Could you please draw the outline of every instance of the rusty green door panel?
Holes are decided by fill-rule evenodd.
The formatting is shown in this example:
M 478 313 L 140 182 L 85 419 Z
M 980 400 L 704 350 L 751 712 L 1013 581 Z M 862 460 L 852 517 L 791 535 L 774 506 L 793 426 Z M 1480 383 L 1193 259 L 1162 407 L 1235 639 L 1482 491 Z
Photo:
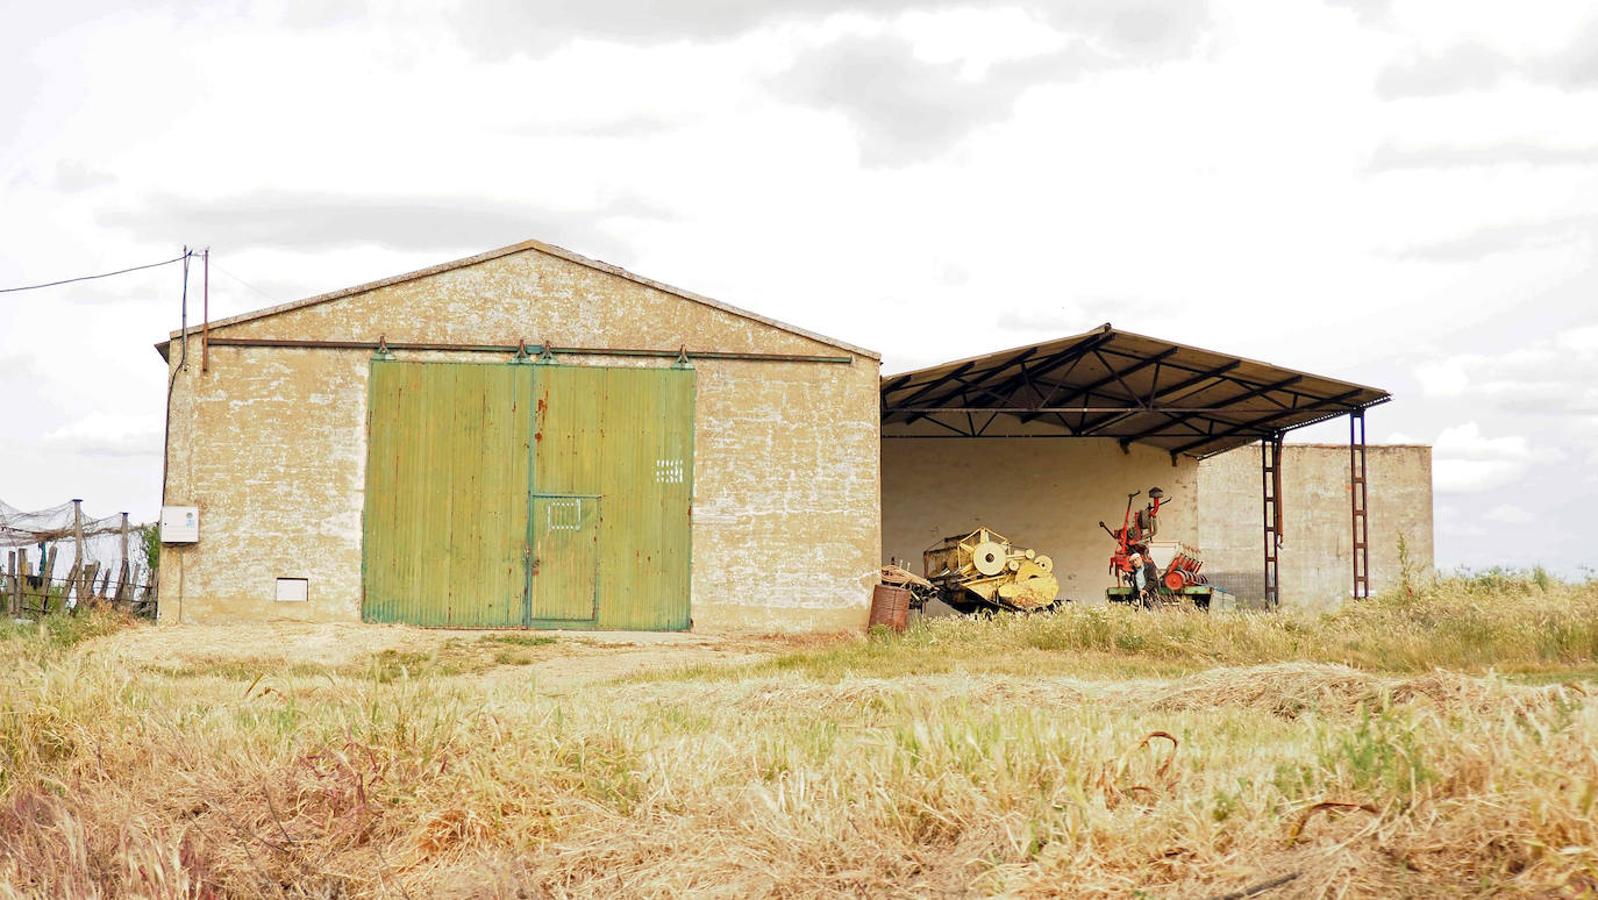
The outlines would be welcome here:
M 542 625 L 595 623 L 598 610 L 598 590 L 597 579 L 600 503 L 597 497 L 535 495 L 532 499 L 532 548 L 530 568 L 533 604 L 530 620 Z
M 372 621 L 460 627 L 515 627 L 526 623 L 526 588 L 531 372 L 526 366 L 373 361 L 369 392 L 369 442 L 363 532 L 363 618 Z
M 373 621 L 460 627 L 590 627 L 661 630 L 689 628 L 694 372 L 680 369 L 374 361 L 371 369 L 363 563 L 363 618 Z
M 686 629 L 690 624 L 690 521 L 693 457 L 694 375 L 691 369 L 536 366 L 534 380 L 535 395 L 533 485 L 535 494 L 598 495 L 601 505 L 597 538 L 598 627 L 643 630 Z M 540 580 L 553 571 L 543 562 L 531 583 L 533 624 L 547 624 Z

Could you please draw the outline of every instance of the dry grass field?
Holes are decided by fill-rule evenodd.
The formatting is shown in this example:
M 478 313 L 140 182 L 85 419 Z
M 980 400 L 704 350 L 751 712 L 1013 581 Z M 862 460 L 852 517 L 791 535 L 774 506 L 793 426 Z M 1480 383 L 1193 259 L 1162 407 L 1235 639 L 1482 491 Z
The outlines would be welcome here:
M 901 637 L 798 639 L 447 633 L 380 627 L 157 628 L 89 615 L 12 628 L 0 640 L 0 890 L 26 896 L 160 896 L 971 895 L 1234 896 L 1590 896 L 1598 892 L 1598 697 L 1598 587 L 1489 573 L 1396 593 L 1328 614 L 1168 613 L 1073 608 L 1052 616 L 925 622 Z

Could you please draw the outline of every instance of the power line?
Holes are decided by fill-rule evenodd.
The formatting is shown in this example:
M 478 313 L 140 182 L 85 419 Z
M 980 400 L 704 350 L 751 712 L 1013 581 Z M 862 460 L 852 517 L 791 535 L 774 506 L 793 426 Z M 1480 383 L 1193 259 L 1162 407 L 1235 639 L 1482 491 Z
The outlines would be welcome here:
M 258 288 L 227 270 L 213 260 L 210 265 L 223 275 L 274 303 L 280 302 L 277 298 Z
M 0 288 L 0 293 L 16 292 L 44 288 L 89 280 L 104 278 L 136 271 L 153 268 L 181 261 L 187 258 L 191 254 L 186 251 L 183 255 L 170 259 L 99 274 L 76 277 L 45 283 L 7 288 Z

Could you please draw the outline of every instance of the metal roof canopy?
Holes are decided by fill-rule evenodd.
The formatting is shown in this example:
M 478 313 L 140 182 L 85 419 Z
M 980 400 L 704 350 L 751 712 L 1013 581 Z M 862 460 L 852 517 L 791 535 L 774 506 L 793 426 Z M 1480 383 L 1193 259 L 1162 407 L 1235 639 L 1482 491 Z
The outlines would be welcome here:
M 1210 456 L 1260 440 L 1279 440 L 1285 432 L 1360 411 L 1392 399 L 1383 390 L 1120 330 L 1107 323 L 1086 333 L 883 377 L 881 387 L 883 438 L 932 437 L 1040 437 L 1117 439 L 1125 450 L 1132 443 L 1156 446 L 1173 455 Z
M 1125 452 L 1135 442 L 1169 451 L 1173 465 L 1181 454 L 1204 458 L 1258 441 L 1261 445 L 1264 599 L 1269 609 L 1280 604 L 1278 566 L 1284 528 L 1282 462 L 1283 436 L 1289 431 L 1345 415 L 1349 416 L 1352 597 L 1370 596 L 1368 490 L 1364 411 L 1392 399 L 1386 391 L 1119 330 L 1108 323 L 1082 334 L 884 377 L 881 384 L 882 438 L 1116 438 Z

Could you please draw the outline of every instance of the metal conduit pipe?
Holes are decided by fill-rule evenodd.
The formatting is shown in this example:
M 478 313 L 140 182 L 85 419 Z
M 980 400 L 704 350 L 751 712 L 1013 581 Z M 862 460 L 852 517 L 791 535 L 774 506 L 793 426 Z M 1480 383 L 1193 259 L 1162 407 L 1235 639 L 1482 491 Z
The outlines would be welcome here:
M 463 344 L 430 342 L 302 340 L 212 337 L 208 342 L 211 347 L 354 350 L 375 351 L 381 348 L 391 351 L 428 351 L 514 354 L 523 349 L 535 355 L 545 351 L 545 345 L 528 343 L 504 344 Z M 684 354 L 691 359 L 852 364 L 854 357 L 792 354 L 660 349 L 570 347 L 550 346 L 546 348 L 552 354 L 666 358 L 675 359 Z

